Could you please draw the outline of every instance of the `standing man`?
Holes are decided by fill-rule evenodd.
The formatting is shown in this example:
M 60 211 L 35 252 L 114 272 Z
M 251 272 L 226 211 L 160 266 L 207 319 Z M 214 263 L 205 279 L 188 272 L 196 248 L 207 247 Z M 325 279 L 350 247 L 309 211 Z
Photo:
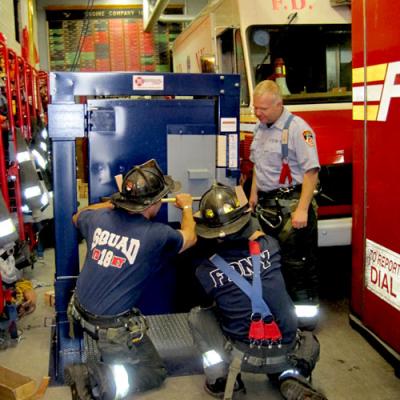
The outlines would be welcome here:
M 283 273 L 289 293 L 295 304 L 300 326 L 313 329 L 316 323 L 319 285 L 316 263 L 317 240 L 318 242 L 316 203 L 313 198 L 318 182 L 318 174 L 320 167 L 314 133 L 309 125 L 301 118 L 292 114 L 284 107 L 279 87 L 274 81 L 264 80 L 256 86 L 253 97 L 253 103 L 255 114 L 259 121 L 255 128 L 250 157 L 254 165 L 253 178 L 249 202 L 251 207 L 257 212 L 262 226 L 265 231 L 278 239 L 281 246 Z
M 176 230 L 165 224 L 152 221 L 160 210 L 162 198 L 172 191 L 178 190 L 178 183 L 163 174 L 154 158 L 130 170 L 124 178 L 120 192 L 114 194 L 109 202 L 91 205 L 74 215 L 73 221 L 86 240 L 87 246 L 87 254 L 83 268 L 78 278 L 75 293 L 71 300 L 68 313 L 97 344 L 100 355 L 100 361 L 74 365 L 65 368 L 65 381 L 70 384 L 72 392 L 78 395 L 80 399 L 98 399 L 105 400 L 124 397 L 128 394 L 152 389 L 161 385 L 166 376 L 166 370 L 155 347 L 146 333 L 147 328 L 145 320 L 137 306 L 140 299 L 157 271 L 169 264 L 174 256 L 195 244 L 196 240 L 195 225 L 192 213 L 192 197 L 188 194 L 177 194 L 175 205 L 182 210 L 181 229 Z

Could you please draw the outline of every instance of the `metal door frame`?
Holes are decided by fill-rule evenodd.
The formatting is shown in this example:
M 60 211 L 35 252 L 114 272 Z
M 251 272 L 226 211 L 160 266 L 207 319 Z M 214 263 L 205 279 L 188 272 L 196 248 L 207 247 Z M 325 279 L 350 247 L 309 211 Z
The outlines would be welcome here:
M 69 325 L 67 315 L 67 307 L 79 273 L 78 233 L 72 223 L 72 216 L 77 210 L 76 160 L 75 139 L 87 136 L 86 103 L 80 104 L 79 96 L 114 96 L 179 96 L 212 97 L 216 98 L 218 112 L 216 116 L 219 135 L 239 134 L 240 96 L 240 75 L 226 74 L 133 73 L 129 72 L 90 73 L 50 72 L 50 89 L 51 103 L 48 107 L 49 123 L 49 135 L 52 141 L 53 161 L 55 245 L 55 304 L 56 320 L 50 364 L 50 371 L 54 382 L 63 383 L 63 371 L 65 366 L 71 363 L 82 361 L 83 343 L 82 339 L 71 339 L 69 335 Z M 226 167 L 226 176 L 238 177 L 240 173 L 238 159 L 234 168 Z M 150 85 L 153 82 L 163 82 L 155 86 Z M 231 126 L 227 129 L 223 126 L 226 122 Z M 239 139 L 234 146 L 239 146 Z M 150 83 L 145 90 L 146 82 Z M 240 153 L 236 147 L 236 154 Z

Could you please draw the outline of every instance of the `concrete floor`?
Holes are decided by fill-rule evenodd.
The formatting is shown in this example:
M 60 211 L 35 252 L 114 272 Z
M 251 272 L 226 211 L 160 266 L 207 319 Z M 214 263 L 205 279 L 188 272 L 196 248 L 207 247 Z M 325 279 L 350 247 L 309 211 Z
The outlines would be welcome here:
M 363 337 L 349 326 L 348 317 L 348 302 L 345 298 L 338 301 L 324 301 L 321 306 L 321 321 L 316 332 L 321 344 L 321 358 L 313 375 L 313 382 L 316 387 L 325 393 L 329 400 L 391 400 L 400 399 L 400 379 L 395 377 L 393 367 L 384 360 L 378 352 L 371 347 Z M 51 330 L 50 325 L 55 311 L 44 303 L 44 293 L 52 288 L 54 277 L 54 249 L 48 249 L 45 253 L 44 263 L 37 263 L 34 269 L 25 269 L 25 277 L 32 280 L 37 287 L 38 305 L 34 313 L 25 317 L 17 324 L 22 333 L 21 340 L 16 346 L 0 352 L 0 365 L 30 377 L 39 385 L 43 377 L 48 375 L 48 366 Z M 161 389 L 134 397 L 139 400 L 189 400 L 212 399 L 203 390 L 203 377 L 199 375 L 192 376 L 168 378 Z M 236 398 L 251 400 L 266 399 L 273 400 L 282 398 L 262 375 L 243 374 L 243 379 L 247 388 L 247 394 Z M 64 386 L 49 386 L 46 391 L 43 400 L 62 400 L 71 399 L 69 388 Z

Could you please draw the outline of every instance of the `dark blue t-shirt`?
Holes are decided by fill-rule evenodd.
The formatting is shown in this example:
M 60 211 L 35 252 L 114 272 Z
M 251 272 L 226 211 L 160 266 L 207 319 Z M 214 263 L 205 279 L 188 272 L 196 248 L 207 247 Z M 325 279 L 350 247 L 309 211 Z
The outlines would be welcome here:
M 84 266 L 78 278 L 75 292 L 79 302 L 87 311 L 99 315 L 115 315 L 135 307 L 153 274 L 157 271 L 179 252 L 183 244 L 183 236 L 176 230 L 165 224 L 148 220 L 142 214 L 129 214 L 124 211 L 116 209 L 101 209 L 97 210 L 86 210 L 80 213 L 77 225 L 87 243 L 87 253 Z
M 196 268 L 196 275 L 206 292 L 216 303 L 221 326 L 226 335 L 234 339 L 243 340 L 247 339 L 248 335 L 252 310 L 249 297 L 207 258 Z M 289 342 L 293 339 L 297 327 L 293 304 L 286 290 L 280 268 L 280 258 L 278 241 L 271 237 L 261 237 L 258 241 L 261 248 L 261 276 L 263 292 L 263 296 L 280 328 L 284 338 L 283 342 Z M 243 238 L 239 240 L 225 241 L 219 244 L 216 252 L 252 285 L 253 268 L 249 251 L 249 241 Z

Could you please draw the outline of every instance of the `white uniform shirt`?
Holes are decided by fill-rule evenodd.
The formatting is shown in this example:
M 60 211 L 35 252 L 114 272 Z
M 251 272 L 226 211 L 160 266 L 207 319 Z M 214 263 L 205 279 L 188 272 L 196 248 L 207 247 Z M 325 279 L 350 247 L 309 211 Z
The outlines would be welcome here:
M 291 113 L 285 107 L 282 114 L 279 118 L 269 129 L 267 125 L 257 122 L 254 132 L 253 140 L 251 146 L 250 160 L 255 164 L 258 190 L 267 192 L 278 188 L 301 184 L 305 173 L 309 170 L 315 168 L 320 168 L 316 143 L 315 134 L 311 128 L 302 118 L 295 116 L 289 126 L 288 143 L 288 158 L 291 175 L 293 179 L 290 185 L 287 179 L 283 185 L 279 183 L 282 166 L 282 134 L 285 123 Z

